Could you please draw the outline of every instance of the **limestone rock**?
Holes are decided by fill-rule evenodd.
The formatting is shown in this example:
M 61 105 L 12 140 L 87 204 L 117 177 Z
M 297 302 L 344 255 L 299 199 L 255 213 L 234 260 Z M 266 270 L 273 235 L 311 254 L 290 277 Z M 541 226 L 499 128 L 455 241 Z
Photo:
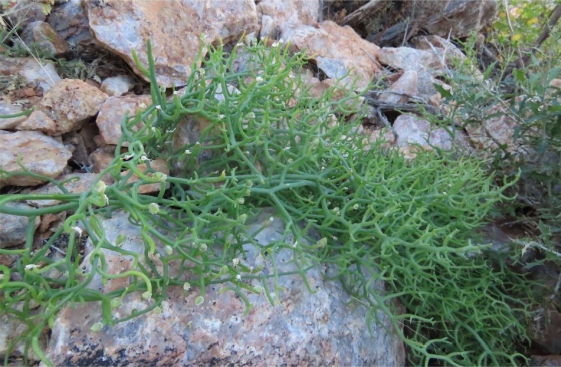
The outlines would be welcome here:
M 111 161 L 115 158 L 115 146 L 105 146 L 95 150 L 89 155 L 89 159 L 93 166 L 92 169 L 94 173 L 99 173 L 109 165 Z
M 454 61 L 464 61 L 466 58 L 465 54 L 451 42 L 439 36 L 432 35 L 430 36 L 419 36 L 412 40 L 412 42 L 416 49 L 421 50 L 425 50 L 433 53 L 441 63 L 442 65 L 446 65 L 450 67 L 454 67 Z
M 0 167 L 9 173 L 23 172 L 21 168 L 18 164 L 18 158 L 24 167 L 34 173 L 54 178 L 61 174 L 72 154 L 65 146 L 54 139 L 38 132 L 26 131 L 21 131 L 16 133 L 0 134 Z M 0 177 L 0 188 L 6 185 L 25 186 L 34 186 L 45 182 L 44 180 L 37 178 L 25 176 L 13 176 L 8 178 Z
M 95 43 L 93 38 L 90 33 L 88 20 L 85 12 L 83 8 L 83 0 L 68 0 L 54 8 L 49 17 L 48 21 L 59 35 L 70 45 L 74 47 L 78 45 L 87 45 Z
M 324 21 L 316 27 L 303 25 L 295 28 L 285 28 L 282 33 L 282 39 L 290 42 L 292 51 L 305 51 L 330 78 L 342 78 L 348 73 L 350 74 L 343 79 L 344 84 L 351 85 L 355 80 L 357 89 L 366 88 L 375 74 L 381 70 L 377 60 L 380 48 L 375 45 L 364 40 L 349 26 L 342 27 L 331 21 Z
M 129 116 L 133 116 L 143 106 L 151 104 L 151 95 L 142 95 L 140 96 L 132 96 L 110 97 L 105 101 L 101 107 L 98 115 L 96 121 L 101 136 L 106 144 L 116 145 L 122 136 L 121 125 L 126 112 L 129 111 Z M 128 142 L 124 142 L 122 146 L 128 146 Z
M 15 336 L 20 335 L 26 331 L 27 326 L 24 322 L 19 320 L 6 312 L 2 312 L 0 315 L 0 356 L 6 356 L 10 344 L 13 340 Z M 23 357 L 25 350 L 25 342 L 21 340 L 16 344 L 14 349 L 11 353 L 11 356 L 18 357 Z M 29 349 L 28 354 L 30 361 L 39 361 L 39 357 L 35 354 L 31 348 Z M 46 345 L 44 338 L 39 338 L 39 346 L 44 349 Z M 13 363 L 17 365 L 19 363 Z
M 123 75 L 118 76 L 106 78 L 101 85 L 101 90 L 110 96 L 121 96 L 126 93 L 130 91 L 134 86 L 133 81 L 130 77 Z
M 313 25 L 317 23 L 320 9 L 318 0 L 296 0 L 292 1 L 278 0 L 263 0 L 256 5 L 257 13 L 261 26 L 260 35 L 261 39 L 266 37 L 274 39 L 287 27 L 292 28 L 302 25 Z
M 62 134 L 80 129 L 86 121 L 88 119 L 96 115 L 99 111 L 103 102 L 109 97 L 98 89 L 80 80 L 70 79 L 64 79 L 55 85 L 50 91 L 46 93 L 38 107 L 49 116 L 57 124 L 56 134 Z
M 255 4 L 253 0 L 217 0 L 144 1 L 138 2 L 115 0 L 85 0 L 85 5 L 91 29 L 97 41 L 106 48 L 122 57 L 138 75 L 144 77 L 132 59 L 132 50 L 137 51 L 139 59 L 143 66 L 147 66 L 146 40 L 150 39 L 155 60 L 158 84 L 169 87 L 185 85 L 185 81 L 191 73 L 190 67 L 198 55 L 202 34 L 206 35 L 205 44 L 231 41 L 239 39 L 245 33 L 251 33 L 258 29 Z
M 411 70 L 415 71 L 434 70 L 438 70 L 442 66 L 436 56 L 432 52 L 425 50 L 419 50 L 408 47 L 400 47 L 396 48 L 388 47 L 384 47 L 380 49 L 378 59 L 381 64 L 390 66 L 394 69 Z
M 57 178 L 58 182 L 70 180 L 62 185 L 67 189 L 69 193 L 81 193 L 85 191 L 90 190 L 98 176 L 96 173 L 74 173 L 72 174 L 63 175 Z M 40 195 L 43 194 L 62 194 L 62 192 L 55 184 L 49 183 L 28 193 Z M 27 200 L 28 204 L 34 207 L 45 207 L 57 205 L 62 202 L 58 200 Z
M 499 105 L 494 105 L 487 109 L 483 116 L 490 116 L 479 124 L 468 124 L 465 128 L 474 147 L 484 153 L 492 154 L 500 148 L 513 155 L 513 158 L 517 159 L 529 154 L 533 153 L 533 149 L 514 138 L 517 124 L 509 115 L 509 113 L 504 113 L 504 107 Z M 525 132 L 529 135 L 538 133 L 535 129 L 531 129 Z
M 27 231 L 29 220 L 27 217 L 0 213 L 0 249 L 15 246 L 25 242 L 26 241 Z M 32 207 L 23 203 L 8 203 L 5 207 L 12 208 L 32 210 Z M 35 217 L 34 228 L 38 228 L 40 221 L 39 217 Z
M 61 80 L 61 79 L 57 73 L 52 62 L 42 60 L 40 65 L 37 60 L 33 58 L 13 58 L 0 55 L 0 75 L 7 75 L 11 76 L 20 75 L 29 83 L 37 83 L 38 87 L 44 92 L 48 91 L 57 83 Z
M 157 183 L 153 183 L 143 184 L 138 187 L 138 194 L 150 194 L 157 193 L 161 190 L 161 185 L 158 181 Z M 157 159 L 150 162 L 150 168 L 156 172 L 160 172 L 168 176 L 170 172 L 165 160 L 161 159 Z M 127 183 L 134 183 L 140 180 L 136 174 L 132 174 L 130 178 L 127 181 Z M 142 173 L 146 174 L 148 167 L 146 164 L 140 164 L 137 167 Z M 129 171 L 125 171 L 120 174 L 124 176 L 129 175 Z M 166 188 L 169 188 L 169 183 L 166 183 Z
M 327 269 L 322 267 L 309 270 L 306 278 L 316 293 L 311 294 L 298 274 L 279 277 L 279 287 L 286 290 L 275 293 L 280 303 L 272 307 L 265 295 L 246 294 L 253 306 L 247 317 L 243 315 L 245 308 L 243 301 L 232 292 L 220 292 L 221 286 L 209 286 L 202 305 L 196 306 L 193 301 L 199 294 L 199 290 L 190 290 L 185 297 L 183 287 L 168 287 L 168 297 L 161 303 L 161 313 L 151 312 L 113 326 L 106 326 L 96 333 L 89 331 L 92 325 L 101 320 L 101 307 L 97 302 L 63 308 L 54 323 L 52 334 L 46 353 L 55 365 L 140 364 L 205 366 L 210 364 L 227 365 L 335 365 L 346 366 L 371 365 L 397 366 L 405 364 L 403 343 L 396 335 L 375 324 L 370 335 L 365 322 L 366 310 L 362 305 L 348 306 L 349 297 L 338 282 L 326 280 L 324 273 Z M 114 212 L 112 219 L 102 219 L 102 225 L 110 243 L 114 243 L 118 234 L 125 235 L 124 250 L 139 253 L 145 252 L 139 228 L 131 224 L 126 213 Z M 264 210 L 250 226 L 250 230 L 260 231 L 257 239 L 262 246 L 279 239 L 286 226 L 273 212 Z M 130 293 L 124 299 L 120 307 L 112 311 L 114 317 L 125 317 L 135 308 L 140 311 L 154 301 L 145 301 L 137 293 Z M 103 249 L 108 273 L 125 272 L 131 265 L 132 257 Z M 274 254 L 279 272 L 292 272 L 296 268 L 291 260 L 293 252 L 286 248 Z M 128 279 L 113 279 L 102 285 L 101 279 L 95 277 L 89 286 L 107 292 L 128 285 Z M 272 262 L 249 250 L 246 262 L 250 265 L 259 263 L 270 269 Z M 83 263 L 87 271 L 91 265 L 87 253 Z M 253 286 L 261 284 L 258 280 L 246 279 Z M 92 243 L 87 243 L 87 252 L 92 251 Z M 383 293 L 385 288 L 381 283 L 378 289 Z M 164 252 L 158 244 L 156 252 Z M 380 314 L 383 323 L 388 321 Z
M 430 122 L 409 114 L 402 114 L 394 121 L 393 128 L 397 136 L 396 146 L 401 148 L 410 146 L 416 144 L 420 145 L 427 150 L 431 150 L 435 147 L 446 150 L 450 150 L 453 148 L 467 148 L 467 144 L 465 139 L 460 131 L 455 131 L 455 135 L 451 136 L 443 127 L 435 128 L 431 126 Z
M 24 122 L 17 126 L 17 130 L 38 131 L 52 136 L 56 136 L 58 132 L 57 125 L 54 121 L 41 110 L 34 110 Z
M 418 79 L 417 72 L 413 70 L 409 70 L 404 72 L 402 76 L 394 83 L 390 87 L 387 91 L 381 92 L 379 97 L 379 101 L 390 104 L 403 104 L 407 103 L 410 98 L 417 96 L 417 87 Z
M 471 32 L 478 32 L 493 21 L 498 7 L 498 0 L 457 0 L 435 1 L 428 0 L 423 3 L 430 16 L 427 22 L 421 25 L 429 34 L 436 35 L 443 37 L 460 38 L 464 38 L 469 36 Z
M 69 51 L 66 41 L 59 35 L 56 32 L 49 23 L 38 21 L 29 24 L 25 29 L 21 36 L 24 43 L 28 45 L 35 44 L 40 50 L 56 57 L 60 57 Z
M 0 130 L 6 130 L 13 129 L 21 123 L 27 119 L 27 116 L 23 115 L 22 116 L 9 118 L 0 118 Z M 23 111 L 22 107 L 18 105 L 14 105 L 5 100 L 0 100 L 0 115 L 12 115 L 17 114 Z
M 41 4 L 33 0 L 17 0 L 19 1 L 14 1 L 15 5 L 9 12 L 7 17 L 11 24 L 19 26 L 23 29 L 29 24 L 35 21 L 45 21 L 46 15 L 43 11 Z

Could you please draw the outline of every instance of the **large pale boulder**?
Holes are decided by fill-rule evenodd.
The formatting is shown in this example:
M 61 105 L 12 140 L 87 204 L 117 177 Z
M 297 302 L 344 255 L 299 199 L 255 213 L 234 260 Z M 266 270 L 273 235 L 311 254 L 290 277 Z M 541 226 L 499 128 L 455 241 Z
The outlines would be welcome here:
M 357 89 L 362 89 L 367 87 L 375 74 L 381 71 L 381 67 L 377 60 L 380 51 L 379 47 L 362 39 L 353 29 L 347 26 L 342 27 L 331 21 L 325 21 L 316 26 L 303 25 L 295 28 L 286 27 L 282 33 L 282 40 L 290 42 L 293 51 L 305 51 L 321 70 L 325 72 L 328 78 L 337 79 L 342 79 L 343 83 L 350 85 L 354 84 Z
M 226 42 L 239 39 L 244 33 L 248 34 L 258 30 L 256 9 L 254 0 L 195 0 L 161 1 L 84 0 L 91 30 L 98 42 L 104 47 L 122 57 L 133 69 L 138 74 L 144 77 L 133 60 L 132 51 L 136 51 L 143 66 L 148 66 L 146 39 L 151 41 L 155 62 L 158 84 L 169 87 L 184 85 L 191 72 L 191 66 L 197 58 L 202 41 L 204 47 L 212 43 Z M 207 53 L 205 47 L 202 54 Z
M 272 306 L 264 294 L 244 293 L 254 307 L 244 317 L 245 303 L 232 291 L 221 292 L 222 285 L 209 286 L 203 302 L 197 306 L 194 301 L 200 294 L 199 288 L 185 291 L 183 287 L 168 287 L 168 294 L 161 306 L 161 312 L 151 312 L 113 326 L 106 326 L 94 334 L 89 328 L 101 320 L 101 306 L 97 303 L 77 304 L 63 308 L 55 321 L 46 355 L 57 365 L 140 364 L 197 366 L 218 365 L 284 365 L 394 366 L 405 365 L 403 343 L 391 329 L 387 319 L 380 315 L 387 328 L 374 325 L 370 333 L 366 324 L 366 309 L 359 304 L 349 305 L 350 297 L 338 282 L 327 280 L 324 274 L 330 269 L 323 266 L 310 269 L 306 274 L 308 283 L 315 293 L 309 293 L 292 260 L 294 252 L 286 248 L 274 254 L 278 271 L 295 273 L 279 277 L 278 288 L 274 287 L 274 278 L 268 281 L 272 296 L 279 303 Z M 141 254 L 145 251 L 140 229 L 131 224 L 126 213 L 114 212 L 111 219 L 100 219 L 108 241 L 113 244 L 120 233 L 127 239 L 120 247 L 124 250 Z M 262 246 L 280 240 L 286 225 L 270 210 L 264 210 L 249 227 Z M 121 307 L 112 310 L 113 317 L 125 317 L 135 309 L 141 311 L 154 301 L 142 299 L 138 293 L 130 293 L 124 298 Z M 130 269 L 133 257 L 103 249 L 108 273 L 121 273 Z M 243 264 L 249 266 L 263 265 L 263 275 L 273 270 L 270 255 L 265 258 L 253 247 L 247 249 Z M 128 285 L 129 280 L 125 278 L 109 280 L 105 285 L 96 275 L 89 287 L 109 292 Z M 87 272 L 91 267 L 89 255 L 94 246 L 88 242 L 83 266 Z M 241 279 L 253 287 L 263 284 L 257 279 Z M 170 263 L 170 277 L 182 268 Z M 384 284 L 375 284 L 380 293 L 384 292 Z M 156 252 L 166 256 L 158 245 Z
M 54 178 L 61 174 L 72 154 L 65 146 L 56 140 L 39 132 L 27 131 L 21 131 L 13 133 L 0 134 L 0 168 L 8 173 L 22 173 L 25 171 L 21 168 L 20 164 L 32 173 Z M 46 180 L 25 175 L 16 175 L 9 177 L 0 177 L 0 188 L 7 185 L 24 186 L 33 186 L 46 182 Z

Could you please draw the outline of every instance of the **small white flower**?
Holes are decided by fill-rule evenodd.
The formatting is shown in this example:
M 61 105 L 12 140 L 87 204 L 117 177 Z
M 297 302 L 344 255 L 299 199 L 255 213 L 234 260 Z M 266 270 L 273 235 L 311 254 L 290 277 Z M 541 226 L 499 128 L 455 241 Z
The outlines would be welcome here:
M 237 276 L 236 274 L 236 279 L 239 280 L 241 280 L 241 276 L 239 273 Z
M 354 210 L 358 210 L 359 209 L 359 205 L 358 204 L 354 204 L 353 207 Z
M 273 43 L 272 46 L 274 48 L 278 47 L 280 43 L 281 42 L 277 41 Z
M 77 227 L 73 227 L 73 229 L 76 234 L 77 235 L 79 236 L 77 237 L 81 237 L 82 235 L 82 231 L 79 227 L 75 226 Z
M 157 110 L 161 110 L 161 106 L 160 105 L 156 105 L 155 107 Z
M 151 161 L 151 159 L 149 159 L 146 155 L 142 155 L 140 158 L 141 161 Z
M 154 132 L 156 132 L 156 128 L 155 127 L 151 127 L 151 130 Z
M 221 114 L 220 113 L 218 117 L 219 119 L 220 120 L 221 120 L 225 118 L 225 115 Z
M 199 246 L 199 250 L 203 252 L 206 252 L 207 248 L 207 244 L 204 243 Z
M 191 287 L 190 283 L 186 282 L 185 282 L 183 286 L 183 288 L 185 291 L 189 291 Z
M 106 188 L 106 186 L 104 182 L 102 181 L 98 181 L 95 185 L 93 189 L 96 192 L 100 193 L 104 193 Z
M 236 45 L 236 47 L 242 47 L 245 45 L 241 42 L 238 42 Z
M 238 258 L 234 258 L 232 261 L 234 267 L 237 267 L 238 263 L 239 265 L 240 259 Z
M 159 212 L 159 208 L 158 204 L 154 203 L 150 203 L 148 206 L 148 209 L 151 214 L 157 214 Z
M 297 247 L 298 243 L 296 240 L 293 245 L 294 248 Z
M 122 158 L 125 160 L 128 160 L 134 157 L 134 155 L 130 154 L 126 155 Z
M 39 265 L 33 264 L 29 264 L 25 266 L 25 270 L 31 270 L 37 268 L 39 268 Z
M 256 81 L 259 83 L 263 82 L 263 78 L 259 76 L 257 78 L 256 76 Z
M 173 95 L 177 95 L 178 93 L 178 92 L 176 89 L 174 92 L 173 90 Z
M 145 103 L 144 102 L 140 102 L 139 104 L 139 108 L 140 107 L 143 109 L 147 107 Z
M 191 153 L 191 152 L 188 148 L 186 151 L 185 149 L 185 154 L 188 155 L 192 154 Z

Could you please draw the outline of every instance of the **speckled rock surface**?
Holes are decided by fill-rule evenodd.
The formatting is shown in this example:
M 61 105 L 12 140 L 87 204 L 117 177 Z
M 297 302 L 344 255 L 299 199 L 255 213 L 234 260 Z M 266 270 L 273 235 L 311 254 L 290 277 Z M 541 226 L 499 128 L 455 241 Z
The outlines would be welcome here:
M 152 44 L 158 83 L 167 87 L 184 85 L 191 71 L 191 66 L 197 57 L 201 41 L 200 34 L 206 34 L 205 45 L 216 43 L 221 39 L 225 42 L 240 38 L 244 33 L 248 34 L 258 30 L 256 9 L 254 0 L 196 0 L 162 1 L 84 0 L 91 30 L 98 42 L 124 59 L 138 75 L 144 77 L 133 61 L 132 50 L 136 51 L 143 66 L 147 65 L 146 40 L 150 39 Z
M 257 5 L 257 14 L 261 25 L 260 36 L 262 38 L 268 37 L 274 39 L 287 27 L 292 28 L 302 25 L 313 25 L 317 23 L 320 10 L 320 2 L 317 0 L 294 0 L 290 1 L 282 0 L 262 0 Z
M 39 132 L 29 131 L 22 131 L 14 133 L 0 134 L 0 167 L 7 172 L 23 172 L 18 163 L 18 161 L 31 172 L 49 177 L 54 178 L 61 174 L 72 154 L 65 146 L 56 140 Z M 0 188 L 6 185 L 27 186 L 33 186 L 46 182 L 46 180 L 28 176 L 12 176 L 5 178 L 0 178 Z
M 152 312 L 113 326 L 106 326 L 96 333 L 89 331 L 92 325 L 101 320 L 101 309 L 97 303 L 65 307 L 56 320 L 46 355 L 57 365 L 125 365 L 152 364 L 157 366 L 180 365 L 199 366 L 216 365 L 278 365 L 397 366 L 405 364 L 403 342 L 395 335 L 375 325 L 371 336 L 365 323 L 366 311 L 362 306 L 346 304 L 351 300 L 338 282 L 325 280 L 323 273 L 329 268 L 312 268 L 307 274 L 307 280 L 315 293 L 310 293 L 299 275 L 280 276 L 278 293 L 274 292 L 273 280 L 270 284 L 273 298 L 278 297 L 278 304 L 272 306 L 265 295 L 246 294 L 253 306 L 248 315 L 244 316 L 245 304 L 231 291 L 220 293 L 222 285 L 210 286 L 201 305 L 195 306 L 195 298 L 200 294 L 198 289 L 192 289 L 185 294 L 182 287 L 170 287 L 167 299 L 162 304 L 161 313 Z M 109 241 L 114 242 L 119 233 L 127 237 L 121 248 L 135 252 L 144 252 L 140 230 L 129 223 L 126 214 L 114 212 L 114 218 L 102 222 Z M 250 226 L 255 231 L 269 221 L 269 226 L 256 235 L 258 242 L 264 245 L 280 238 L 284 223 L 270 211 L 264 210 Z M 125 317 L 134 308 L 141 310 L 151 303 L 132 293 L 126 296 L 121 307 L 112 311 L 114 317 Z M 109 273 L 127 271 L 133 258 L 104 250 Z M 291 260 L 294 252 L 284 249 L 274 255 L 280 272 L 294 271 L 295 267 Z M 270 259 L 265 259 L 248 248 L 246 263 L 264 265 L 263 273 L 273 268 Z M 111 280 L 104 286 L 98 278 L 89 285 L 107 292 L 128 284 L 126 279 Z M 254 286 L 262 283 L 257 280 L 247 279 Z M 90 263 L 87 254 L 83 266 L 88 267 Z M 380 284 L 380 293 L 385 288 Z
M 56 84 L 53 88 L 46 93 L 38 107 L 56 123 L 56 134 L 58 135 L 77 130 L 83 126 L 87 119 L 96 115 L 99 111 L 103 102 L 109 97 L 97 88 L 77 79 L 64 79 Z
M 0 249 L 17 245 L 26 241 L 27 231 L 29 220 L 27 217 L 0 213 Z M 31 210 L 33 208 L 23 203 L 9 203 L 8 207 Z M 40 223 L 39 217 L 36 217 L 34 223 L 34 228 L 38 227 Z
M 345 84 L 356 82 L 356 88 L 365 88 L 375 74 L 381 70 L 377 62 L 379 47 L 363 39 L 349 26 L 342 27 L 331 21 L 325 21 L 316 26 L 310 26 L 304 25 L 292 28 L 286 27 L 282 33 L 282 40 L 290 42 L 292 51 L 306 51 L 317 63 L 318 67 L 324 71 L 329 78 L 342 78 L 348 73 L 350 74 L 342 80 Z
M 150 95 L 142 95 L 138 96 L 132 96 L 110 97 L 104 102 L 96 119 L 96 123 L 99 129 L 100 134 L 106 144 L 116 145 L 119 141 L 122 135 L 121 125 L 124 117 L 127 111 L 129 112 L 129 116 L 133 116 L 142 107 L 150 104 L 152 99 Z M 128 142 L 124 142 L 122 146 L 128 146 Z

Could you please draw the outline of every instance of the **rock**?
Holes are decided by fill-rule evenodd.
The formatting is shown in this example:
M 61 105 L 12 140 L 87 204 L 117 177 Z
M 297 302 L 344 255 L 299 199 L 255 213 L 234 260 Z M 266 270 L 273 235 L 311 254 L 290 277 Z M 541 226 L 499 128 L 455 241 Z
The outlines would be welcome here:
M 493 154 L 499 149 L 504 149 L 506 153 L 512 154 L 514 159 L 522 158 L 524 156 L 533 152 L 532 148 L 523 144 L 515 139 L 515 134 L 517 123 L 510 117 L 508 112 L 504 113 L 504 107 L 496 105 L 488 108 L 483 115 L 489 117 L 480 123 L 474 124 L 474 123 L 466 125 L 465 129 L 467 132 L 470 140 L 476 149 L 480 150 L 483 153 Z M 529 135 L 534 133 L 530 130 L 525 133 Z M 492 116 L 498 114 L 497 116 Z
M 0 213 L 0 249 L 11 247 L 24 243 L 26 240 L 29 223 L 29 219 L 27 217 Z M 34 208 L 23 203 L 17 203 L 11 202 L 5 205 L 9 208 L 14 208 L 22 210 L 33 210 Z M 35 230 L 40 224 L 40 217 L 36 217 L 34 223 Z
M 106 146 L 97 149 L 90 154 L 89 159 L 93 166 L 92 168 L 94 173 L 99 173 L 109 165 L 111 161 L 115 158 L 115 146 Z
M 15 6 L 6 14 L 8 19 L 13 26 L 23 29 L 29 24 L 36 21 L 45 21 L 46 15 L 41 4 L 33 0 L 19 0 L 15 1 L 14 0 Z
M 364 133 L 368 135 L 368 139 L 371 144 L 365 144 L 363 149 L 371 149 L 374 143 L 380 141 L 380 146 L 383 148 L 388 148 L 394 145 L 396 140 L 395 135 L 389 127 L 383 127 L 385 128 L 370 130 L 366 130 Z
M 388 90 L 380 93 L 379 97 L 379 101 L 390 104 L 403 104 L 407 103 L 410 98 L 417 96 L 417 85 L 418 79 L 417 72 L 413 70 L 406 70 L 403 74 L 396 82 L 392 84 Z
M 72 194 L 81 193 L 90 190 L 99 175 L 94 173 L 75 173 L 63 175 L 57 178 L 57 181 L 69 181 L 62 185 Z M 47 184 L 34 190 L 29 191 L 29 194 L 39 195 L 46 194 L 63 194 L 62 190 L 52 183 Z M 28 204 L 34 207 L 39 207 L 39 208 L 57 205 L 62 202 L 58 200 L 27 200 Z
M 37 21 L 29 24 L 25 29 L 21 36 L 24 43 L 28 45 L 34 44 L 41 51 L 57 57 L 61 57 L 69 51 L 66 41 L 60 36 L 56 32 L 51 25 L 45 22 Z
M 50 91 L 46 93 L 38 107 L 49 116 L 57 124 L 56 133 L 58 135 L 80 129 L 87 120 L 98 113 L 103 103 L 108 97 L 106 94 L 82 81 L 74 79 L 64 79 L 55 85 Z
M 467 148 L 465 141 L 460 131 L 456 131 L 454 137 L 449 134 L 444 128 L 432 128 L 430 122 L 409 114 L 401 114 L 394 122 L 393 127 L 394 131 L 397 136 L 396 143 L 396 147 L 406 147 L 417 144 L 427 150 L 431 150 L 435 147 L 446 150 L 450 150 L 453 148 Z M 451 131 L 455 130 L 451 127 Z
M 529 366 L 554 367 L 561 367 L 561 355 L 551 355 L 541 356 L 535 355 L 530 358 L 530 361 Z
M 550 308 L 541 310 L 541 314 L 537 314 L 536 316 L 540 316 L 534 324 L 533 330 L 530 330 L 531 339 L 534 344 L 549 354 L 561 354 L 561 313 L 554 308 L 550 307 Z
M 390 66 L 394 69 L 401 69 L 405 71 L 410 70 L 417 71 L 434 70 L 438 70 L 442 67 L 437 57 L 432 52 L 425 50 L 419 50 L 408 47 L 400 47 L 396 48 L 384 47 L 379 50 L 378 60 L 381 64 Z
M 25 79 L 27 83 L 36 83 L 40 89 L 44 92 L 48 91 L 53 86 L 61 80 L 54 67 L 53 62 L 42 60 L 40 65 L 37 60 L 33 58 L 10 58 L 0 54 L 0 75 L 9 76 L 21 75 Z
M 379 51 L 378 47 L 364 40 L 348 26 L 342 27 L 331 21 L 324 21 L 316 27 L 303 25 L 296 28 L 287 28 L 283 30 L 282 39 L 290 42 L 292 51 L 296 52 L 305 50 L 312 60 L 316 62 L 319 68 L 323 70 L 329 78 L 340 78 L 349 73 L 342 81 L 349 86 L 356 80 L 356 89 L 366 88 L 375 74 L 381 70 L 377 62 Z
M 418 0 L 393 3 L 390 7 L 386 1 L 372 0 L 343 18 L 343 24 L 347 24 L 364 32 L 365 38 L 372 42 L 382 46 L 394 46 L 408 42 L 413 37 L 424 31 L 429 34 L 453 38 L 464 38 L 469 36 L 471 32 L 477 33 L 492 22 L 495 16 L 497 5 L 497 0 L 447 0 L 443 1 L 425 0 Z
M 313 25 L 317 23 L 319 15 L 319 0 L 296 0 L 292 1 L 276 0 L 263 0 L 256 5 L 258 21 L 261 25 L 260 38 L 269 38 L 276 39 L 283 31 L 286 27 L 293 28 L 302 25 Z
M 133 116 L 140 109 L 152 103 L 151 95 L 132 96 L 110 97 L 105 101 L 101 107 L 98 115 L 96 121 L 101 136 L 106 144 L 116 145 L 122 137 L 121 125 L 126 112 L 129 111 L 129 116 Z M 123 146 L 128 146 L 129 142 L 123 142 Z
M 491 24 L 495 17 L 498 6 L 497 0 L 458 0 L 436 1 L 427 0 L 423 5 L 429 13 L 430 17 L 426 23 L 420 25 L 430 34 L 448 38 L 464 38 L 469 36 L 471 32 L 477 33 L 486 26 Z
M 27 330 L 27 325 L 12 315 L 6 312 L 2 312 L 0 315 L 0 338 L 0 356 L 5 356 L 11 343 L 16 335 L 20 335 Z M 10 356 L 22 358 L 25 351 L 25 341 L 21 340 L 15 345 L 15 349 L 11 351 Z M 28 358 L 32 361 L 39 361 L 38 356 L 29 347 Z M 46 343 L 44 338 L 39 338 L 39 344 L 41 348 L 45 349 Z M 20 359 L 19 363 L 16 362 L 12 365 L 24 365 Z
M 191 72 L 191 66 L 196 59 L 200 48 L 201 34 L 206 34 L 204 45 L 240 39 L 245 32 L 247 34 L 258 30 L 256 8 L 253 0 L 206 0 L 196 1 L 184 0 L 167 2 L 153 1 L 134 2 L 115 0 L 110 1 L 84 0 L 91 30 L 99 43 L 125 60 L 137 74 L 145 78 L 132 59 L 132 49 L 136 50 L 142 66 L 147 66 L 146 40 L 151 39 L 158 84 L 168 87 L 184 85 Z M 202 55 L 207 54 L 205 48 Z
M 174 151 L 182 149 L 185 147 L 199 142 L 201 133 L 211 125 L 210 121 L 204 117 L 199 115 L 186 115 L 177 123 L 173 136 L 173 147 Z M 196 167 L 187 165 L 187 162 L 181 159 L 175 159 L 172 163 L 172 174 L 177 177 L 184 177 L 185 174 L 190 174 Z M 213 155 L 213 152 L 208 150 L 204 150 L 195 158 L 195 164 L 198 165 L 211 159 Z M 217 98 L 220 98 L 221 94 L 217 94 Z
M 374 324 L 370 334 L 365 322 L 367 310 L 361 305 L 348 306 L 349 297 L 338 282 L 327 280 L 323 272 L 329 269 L 316 267 L 307 272 L 307 280 L 316 293 L 311 294 L 298 274 L 279 277 L 279 286 L 285 290 L 275 294 L 279 303 L 273 307 L 264 294 L 246 294 L 253 307 L 244 317 L 245 304 L 235 293 L 230 291 L 222 292 L 219 285 L 209 286 L 202 305 L 194 305 L 199 290 L 184 291 L 183 287 L 168 286 L 168 295 L 161 305 L 161 312 L 151 312 L 113 326 L 106 326 L 96 333 L 89 331 L 93 324 L 101 320 L 101 307 L 97 302 L 64 307 L 56 318 L 46 353 L 55 365 L 144 364 L 169 365 L 325 365 L 405 365 L 403 342 L 393 333 L 387 333 L 392 328 L 385 318 L 381 317 L 387 329 Z M 131 224 L 126 213 L 114 212 L 111 219 L 100 218 L 109 243 L 115 243 L 117 235 L 124 234 L 126 239 L 122 246 L 123 250 L 143 254 L 145 249 L 139 228 Z M 257 240 L 264 245 L 280 239 L 285 225 L 273 212 L 264 210 L 250 226 L 250 231 L 260 231 Z M 121 273 L 131 268 L 133 257 L 102 249 L 109 274 Z M 130 293 L 124 298 L 121 307 L 111 310 L 114 317 L 127 317 L 133 309 L 142 310 L 152 302 L 142 299 L 138 293 Z M 129 278 L 110 279 L 105 286 L 96 275 L 89 287 L 107 292 L 127 286 Z M 279 272 L 290 272 L 295 270 L 290 249 L 283 249 L 274 254 Z M 252 245 L 243 263 L 271 267 L 271 260 L 256 255 Z M 89 254 L 93 247 L 89 239 L 83 264 L 87 271 L 90 267 Z M 176 277 L 181 268 L 170 264 L 170 276 Z M 262 285 L 260 281 L 247 279 L 247 283 L 253 286 Z M 379 291 L 384 292 L 384 284 L 377 284 Z M 159 243 L 156 251 L 165 256 Z M 275 289 L 270 279 L 270 289 Z
M 33 173 L 53 178 L 57 177 L 61 174 L 72 154 L 65 146 L 54 139 L 37 132 L 23 131 L 12 133 L 0 134 L 0 167 L 9 173 L 23 172 L 21 168 L 18 164 L 18 159 L 23 166 Z M 7 185 L 24 186 L 34 186 L 45 182 L 45 180 L 33 177 L 16 175 L 8 178 L 0 177 L 0 188 Z
M 41 110 L 34 110 L 24 122 L 17 126 L 17 130 L 30 131 L 38 131 L 51 136 L 56 136 L 58 132 L 57 125 L 54 121 Z
M 13 129 L 28 118 L 26 115 L 21 115 L 23 116 L 8 118 L 0 118 L 0 130 L 9 130 Z M 5 100 L 0 100 L 0 115 L 12 115 L 17 114 L 23 111 L 22 107 L 19 105 L 14 105 Z
M 111 97 L 112 96 L 121 96 L 126 93 L 130 91 L 134 86 L 134 82 L 130 77 L 123 75 L 118 76 L 106 78 L 101 85 L 101 90 Z
M 412 40 L 412 42 L 416 49 L 421 50 L 425 50 L 433 53 L 440 62 L 442 66 L 446 66 L 453 67 L 455 62 L 461 62 L 465 61 L 466 57 L 462 51 L 451 42 L 439 36 L 432 35 L 430 36 L 419 36 Z
M 139 185 L 137 193 L 141 194 L 152 194 L 160 192 L 161 185 L 158 181 L 157 183 L 152 183 Z M 150 162 L 150 168 L 156 172 L 160 172 L 168 176 L 170 173 L 169 169 L 165 160 L 161 159 L 157 159 Z M 134 183 L 140 180 L 136 174 L 132 174 L 128 180 L 127 178 L 127 183 Z M 145 164 L 139 164 L 137 167 L 141 173 L 146 173 L 148 166 Z M 129 175 L 129 171 L 125 171 L 120 174 L 124 176 Z M 169 188 L 169 183 L 166 183 L 165 188 Z
M 73 48 L 79 45 L 83 45 L 84 46 L 95 42 L 90 33 L 89 24 L 86 14 L 83 8 L 83 0 L 69 0 L 54 8 L 50 15 L 48 21 L 59 35 Z

